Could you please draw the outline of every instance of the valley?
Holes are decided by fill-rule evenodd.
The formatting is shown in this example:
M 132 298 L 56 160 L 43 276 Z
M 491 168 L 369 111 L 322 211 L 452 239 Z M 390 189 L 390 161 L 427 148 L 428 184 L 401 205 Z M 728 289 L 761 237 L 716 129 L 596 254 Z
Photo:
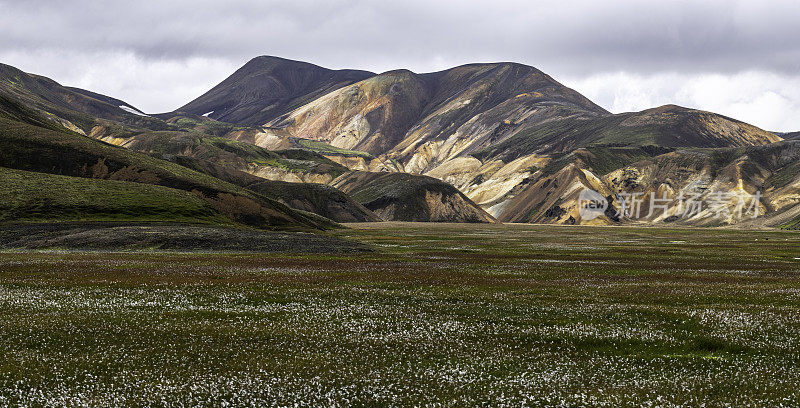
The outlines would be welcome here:
M 0 408 L 262 408 L 428 407 L 677 408 L 800 408 L 800 41 L 800 1 L 715 1 L 376 1 L 0 1 Z
M 796 228 L 800 223 L 800 146 L 793 133 L 775 133 L 714 113 L 672 105 L 614 115 L 534 67 L 513 63 L 468 64 L 438 72 L 420 74 L 401 69 L 378 74 L 360 70 L 331 70 L 308 63 L 269 56 L 256 57 L 205 94 L 173 112 L 145 114 L 126 102 L 85 90 L 62 86 L 54 81 L 4 65 L 0 73 L 0 137 L 16 137 L 14 150 L 7 149 L 0 167 L 78 177 L 127 181 L 177 187 L 146 166 L 188 170 L 226 188 L 223 196 L 182 182 L 178 190 L 194 191 L 231 222 L 273 228 L 330 229 L 337 222 L 393 221 L 541 223 L 545 224 L 722 226 Z M 584 218 L 581 193 L 590 190 L 606 199 L 608 212 Z M 54 156 L 55 146 L 80 140 L 82 152 L 75 162 Z M 647 211 L 648 217 L 629 217 L 624 196 L 642 197 L 640 205 L 649 209 L 658 201 L 658 211 Z M 301 211 L 293 216 L 278 216 L 262 201 L 254 207 L 252 194 L 289 208 L 276 211 Z M 743 201 L 755 202 L 751 218 L 734 216 Z M 690 214 L 684 211 L 687 196 L 706 207 Z M 139 155 L 109 149 L 109 143 Z M 45 148 L 40 139 L 46 134 L 51 145 Z M 131 156 L 119 163 L 117 155 Z
M 495 224 L 390 223 L 353 224 L 334 233 L 336 238 L 368 244 L 372 251 L 334 254 L 155 251 L 97 252 L 66 251 L 0 252 L 0 402 L 4 405 L 146 405 L 152 400 L 167 405 L 348 405 L 639 406 L 654 400 L 674 406 L 790 406 L 798 404 L 800 349 L 800 237 L 791 231 L 690 228 L 652 228 Z

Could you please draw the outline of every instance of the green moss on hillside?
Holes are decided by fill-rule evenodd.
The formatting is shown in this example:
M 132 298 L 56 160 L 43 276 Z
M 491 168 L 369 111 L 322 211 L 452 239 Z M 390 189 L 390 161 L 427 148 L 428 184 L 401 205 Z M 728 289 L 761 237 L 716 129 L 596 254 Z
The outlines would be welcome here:
M 366 159 L 373 159 L 372 155 L 366 152 L 351 150 L 335 147 L 324 142 L 307 139 L 297 138 L 292 138 L 292 141 L 297 144 L 300 148 L 309 150 L 325 155 L 332 155 L 348 157 L 362 157 Z
M 330 224 L 296 211 L 281 203 L 216 178 L 170 162 L 110 145 L 73 133 L 54 131 L 10 120 L 0 118 L 0 166 L 22 170 L 89 178 L 119 180 L 158 185 L 198 193 L 219 212 L 238 222 L 264 228 L 329 228 Z
M 0 221 L 146 221 L 150 222 L 157 221 L 226 224 L 233 224 L 230 220 L 216 212 L 208 203 L 192 193 L 160 186 L 121 181 L 89 179 L 15 170 L 0 167 L 0 194 L 4 198 L 0 202 Z

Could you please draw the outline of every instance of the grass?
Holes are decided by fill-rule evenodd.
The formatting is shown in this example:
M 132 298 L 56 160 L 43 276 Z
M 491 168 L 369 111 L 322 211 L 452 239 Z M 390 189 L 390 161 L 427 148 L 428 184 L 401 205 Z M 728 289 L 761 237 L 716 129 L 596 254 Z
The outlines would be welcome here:
M 133 150 L 159 157 L 186 156 L 238 169 L 243 171 L 254 165 L 259 166 L 279 168 L 288 172 L 328 174 L 335 178 L 348 170 L 344 167 L 316 153 L 295 149 L 279 151 L 271 151 L 252 144 L 222 137 L 213 137 L 196 132 L 160 131 L 158 132 L 145 132 L 130 136 L 127 147 Z
M 713 114 L 698 111 L 678 109 L 672 112 L 661 114 L 641 112 L 632 112 L 579 120 L 572 118 L 537 123 L 526 127 L 510 137 L 472 154 L 482 160 L 497 158 L 508 161 L 533 153 L 557 155 L 573 151 L 579 147 L 602 149 L 624 147 L 638 147 L 652 153 L 659 149 L 692 148 L 718 148 L 747 143 L 746 141 L 731 141 L 727 130 L 715 123 Z M 747 128 L 743 135 L 736 134 L 752 141 L 757 141 L 766 134 L 754 128 Z
M 293 138 L 293 140 L 300 148 L 310 150 L 317 153 L 325 155 L 333 155 L 349 157 L 361 157 L 369 160 L 373 158 L 373 156 L 367 152 L 345 149 L 333 146 L 323 142 L 307 139 L 297 138 Z
M 0 263 L 0 405 L 95 406 L 144 405 L 239 406 L 434 406 L 797 406 L 800 402 L 800 249 L 800 235 L 785 231 L 420 224 L 368 224 L 336 235 L 371 243 L 379 252 L 363 255 L 120 253 L 1 253 Z
M 0 118 L 0 166 L 22 170 L 72 176 L 111 179 L 159 185 L 189 192 L 197 191 L 205 196 L 208 202 L 228 217 L 248 225 L 269 228 L 293 228 L 306 229 L 324 226 L 329 223 L 293 210 L 283 204 L 235 185 L 177 164 L 108 144 L 73 133 L 55 131 L 12 120 Z
M 249 163 L 264 166 L 280 168 L 290 172 L 315 173 L 323 173 L 330 174 L 334 179 L 348 170 L 345 167 L 316 153 L 297 149 L 292 149 L 277 151 L 271 151 L 254 145 L 225 138 L 207 138 L 203 142 L 233 154 Z M 213 161 L 213 157 L 205 159 Z
M 230 224 L 232 222 L 218 213 L 207 203 L 192 193 L 160 186 L 120 181 L 90 179 L 14 170 L 0 167 L 0 196 L 4 197 L 0 205 L 0 221 L 39 221 L 43 220 L 68 221 L 157 221 Z

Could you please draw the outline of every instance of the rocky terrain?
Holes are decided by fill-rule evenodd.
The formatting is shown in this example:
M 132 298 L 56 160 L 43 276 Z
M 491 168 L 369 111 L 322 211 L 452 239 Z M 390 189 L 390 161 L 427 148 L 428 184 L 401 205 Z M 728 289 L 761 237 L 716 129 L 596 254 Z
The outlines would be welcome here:
M 74 88 L 3 65 L 0 71 L 0 111 L 8 120 L 59 132 L 77 133 L 188 168 L 276 202 L 340 222 L 378 220 L 477 222 L 533 222 L 574 224 L 671 223 L 690 225 L 796 226 L 800 217 L 800 183 L 796 161 L 796 134 L 773 133 L 719 114 L 671 105 L 635 112 L 612 114 L 533 67 L 512 63 L 469 64 L 430 74 L 399 70 L 377 74 L 355 70 L 330 70 L 307 63 L 266 56 L 253 59 L 207 93 L 174 112 L 147 116 L 121 100 Z M 593 189 L 608 202 L 605 213 L 584 217 L 581 192 Z M 742 203 L 755 200 L 758 217 L 740 217 Z M 689 212 L 683 207 L 689 197 L 703 201 L 701 211 Z M 628 204 L 645 209 L 632 214 Z M 31 109 L 38 115 L 18 114 Z M 94 166 L 83 158 L 80 165 Z
M 495 219 L 470 200 L 456 188 L 451 185 L 431 177 L 403 173 L 371 172 L 355 171 L 336 178 L 332 184 L 351 196 L 385 221 L 473 222 L 495 222 Z
M 330 70 L 311 64 L 288 60 L 276 57 L 262 56 L 251 60 L 224 81 L 195 100 L 180 108 L 176 112 L 203 116 L 227 122 L 250 125 L 259 125 L 294 108 L 323 95 L 327 92 L 373 76 L 371 72 L 356 70 Z

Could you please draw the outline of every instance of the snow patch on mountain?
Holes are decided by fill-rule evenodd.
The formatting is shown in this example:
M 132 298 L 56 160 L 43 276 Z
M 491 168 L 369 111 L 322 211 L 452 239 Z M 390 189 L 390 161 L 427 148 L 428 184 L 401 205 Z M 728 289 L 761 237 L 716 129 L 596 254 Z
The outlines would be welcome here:
M 128 106 L 121 105 L 119 108 L 129 113 L 135 114 L 136 115 L 149 117 L 149 115 L 147 115 L 135 109 Z

